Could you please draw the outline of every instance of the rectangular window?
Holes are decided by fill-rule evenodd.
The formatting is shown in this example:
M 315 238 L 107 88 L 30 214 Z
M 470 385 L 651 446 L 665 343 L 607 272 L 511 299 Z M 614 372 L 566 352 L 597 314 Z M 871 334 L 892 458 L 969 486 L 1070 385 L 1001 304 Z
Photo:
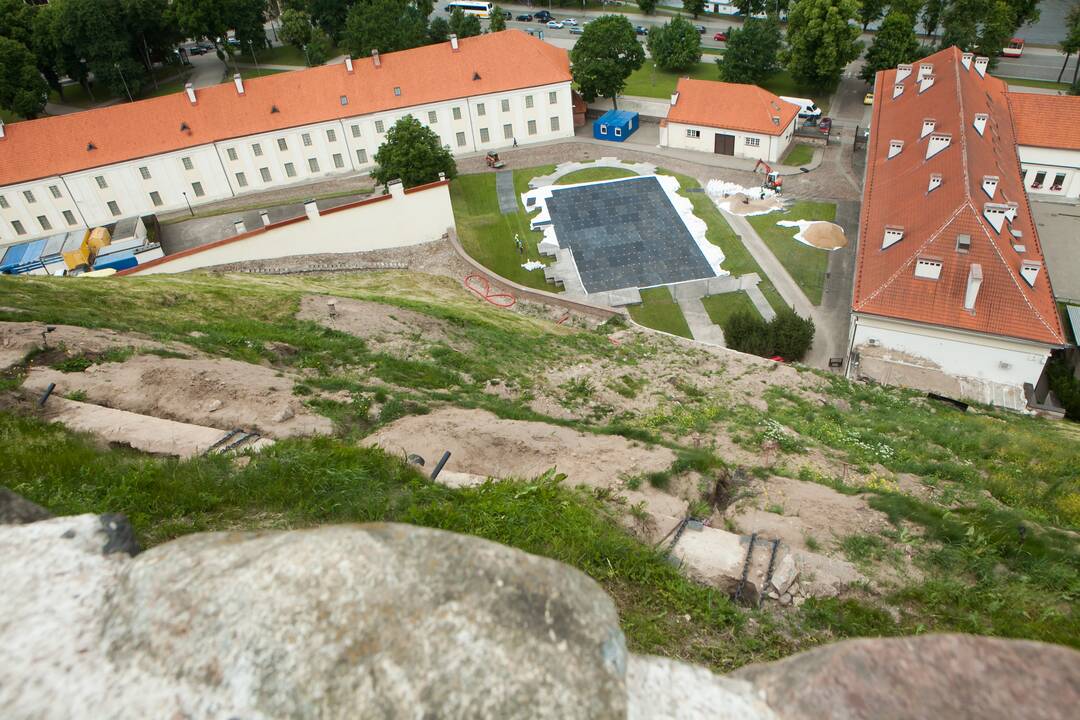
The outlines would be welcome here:
M 755 147 L 760 147 L 760 138 L 752 137 L 745 137 L 744 142 L 746 146 Z
M 456 132 L 456 139 L 458 147 L 464 147 L 466 144 L 466 134 L 463 132 Z
M 1055 179 L 1051 188 L 1052 191 L 1062 191 L 1065 181 L 1067 175 L 1060 173 L 1055 175 Z
M 183 157 L 182 162 L 183 168 L 188 171 L 193 170 L 193 163 L 190 157 Z
M 277 139 L 277 144 L 280 151 L 287 151 L 288 147 L 287 144 L 286 139 L 282 138 Z
M 320 171 L 319 164 L 317 158 L 309 158 L 308 162 L 309 168 L 310 173 L 317 173 Z
M 120 216 L 121 212 L 119 207 L 116 201 L 109 201 L 107 204 L 109 210 L 112 216 L 116 217 Z
M 1045 182 L 1046 174 L 1045 170 L 1037 172 L 1031 185 L 1031 189 L 1041 189 Z
M 434 111 L 428 111 L 428 124 L 437 124 L 437 113 Z
M 244 172 L 239 172 L 235 175 L 238 187 L 242 188 L 247 186 L 246 176 Z
M 686 136 L 689 138 L 696 139 L 700 138 L 700 130 L 694 129 L 686 129 Z
M 343 157 L 341 153 L 333 155 L 333 162 L 335 168 L 340 169 L 344 167 Z
M 480 116 L 484 116 L 485 114 L 485 108 L 484 103 L 478 103 L 476 107 L 477 109 L 477 115 Z
M 74 226 L 77 224 L 76 219 L 73 213 L 69 210 L 63 210 L 63 216 L 66 223 L 70 226 Z
M 356 153 L 358 164 L 363 165 L 367 163 L 367 159 L 366 150 L 362 149 L 357 149 Z
M 42 231 L 48 231 L 52 229 L 51 224 L 46 216 L 42 215 L 37 217 L 37 220 L 40 226 Z
M 556 104 L 558 99 L 557 91 L 550 91 L 549 94 L 549 104 Z
M 32 204 L 36 202 L 33 192 L 29 190 L 23 191 L 24 197 L 27 202 Z
M 263 182 L 268 183 L 272 181 L 272 177 L 268 167 L 260 168 L 260 172 L 261 178 Z
M 376 132 L 380 134 L 384 132 L 384 122 L 381 120 L 376 120 L 375 123 L 375 128 Z
M 326 129 L 326 134 L 328 142 L 336 142 L 336 131 L 332 128 Z
M 360 125 L 352 125 L 351 128 L 352 136 L 355 138 L 359 138 L 361 135 Z
M 262 157 L 263 153 L 260 143 L 252 143 L 252 152 L 255 157 Z
M 156 207 L 160 207 L 162 204 L 162 200 L 159 191 L 151 191 L 149 194 L 152 204 Z
M 14 230 L 17 235 L 22 235 L 26 234 L 24 227 L 20 221 L 16 220 L 12 222 L 12 226 Z
M 534 107 L 534 99 L 532 95 L 525 96 L 525 108 L 530 109 Z
M 551 131 L 555 132 L 559 131 L 560 127 L 560 117 L 554 116 L 550 118 L 550 127 Z
M 202 182 L 192 182 L 192 188 L 193 192 L 196 197 L 203 197 L 205 194 L 205 192 L 201 183 Z
M 7 209 L 9 208 L 9 204 L 5 197 L 4 196 L 0 196 L 0 209 Z
M 508 99 L 501 99 L 501 112 L 509 112 L 510 108 L 510 104 Z
M 537 132 L 537 124 L 535 120 L 529 120 L 527 125 L 528 129 L 528 135 L 535 135 Z
M 504 132 L 504 139 L 509 139 L 513 138 L 513 128 L 512 124 L 504 124 L 503 128 Z
M 454 107 L 452 110 L 452 116 L 454 120 L 461 120 L 462 116 L 460 107 Z
M 487 128 L 480 128 L 480 139 L 481 143 L 485 143 L 489 142 L 489 133 Z
M 95 180 L 99 189 L 107 189 L 108 185 L 104 176 L 95 176 Z
M 52 184 L 49 188 L 51 194 L 54 199 L 60 199 L 62 196 L 61 192 L 58 186 Z
M 229 160 L 235 162 L 238 158 L 237 152 L 235 148 L 227 148 L 227 156 Z M 148 179 L 148 178 L 144 176 L 144 179 Z
M 304 133 L 301 137 L 303 146 L 308 147 L 312 146 L 312 142 L 310 134 Z
M 290 178 L 295 177 L 296 173 L 295 168 L 293 163 L 289 162 L 290 163 L 285 163 L 284 167 L 286 176 Z

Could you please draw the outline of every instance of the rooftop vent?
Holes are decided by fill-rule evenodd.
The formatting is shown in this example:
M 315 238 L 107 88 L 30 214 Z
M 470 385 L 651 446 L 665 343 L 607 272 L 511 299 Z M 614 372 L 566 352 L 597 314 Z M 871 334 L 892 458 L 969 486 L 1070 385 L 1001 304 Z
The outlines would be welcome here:
M 989 60 L 987 57 L 976 57 L 974 60 L 974 66 L 976 71 L 981 77 L 985 77 L 986 71 L 988 66 Z
M 920 135 L 920 139 L 924 138 L 928 135 L 933 132 L 936 126 L 936 119 L 923 119 L 922 127 Z
M 191 128 L 186 122 L 182 122 L 180 126 L 180 132 L 188 133 L 190 136 L 191 132 Z
M 929 159 L 948 147 L 951 142 L 951 134 L 945 133 L 934 133 L 929 136 L 925 158 Z
M 927 193 L 931 192 L 941 185 L 943 181 L 943 177 L 941 173 L 931 173 L 929 177 L 929 181 Z
M 771 118 L 773 123 L 776 127 L 780 125 L 780 118 L 777 116 L 772 116 Z
M 969 70 L 971 66 L 974 55 L 973 53 L 963 53 L 961 56 L 961 62 L 965 70 Z
M 194 105 L 197 103 L 196 92 L 192 83 L 185 83 L 185 90 L 190 104 Z
M 888 160 L 900 154 L 903 148 L 904 144 L 903 140 L 894 139 L 890 141 L 888 156 Z
M 957 238 L 956 247 L 957 251 L 962 252 L 968 252 L 971 247 L 971 236 L 968 234 L 958 234 Z
M 340 100 L 341 107 L 342 106 L 347 106 L 348 104 L 348 99 L 346 95 L 341 95 L 339 100 Z
M 344 61 L 347 73 L 351 74 L 354 72 L 353 61 L 351 55 L 346 55 Z
M 965 294 L 964 306 L 966 310 L 970 311 L 974 310 L 978 294 L 983 278 L 981 265 L 977 263 L 972 263 L 969 269 Z
M 86 147 L 87 151 L 93 151 L 97 149 L 97 148 L 95 144 L 91 142 L 89 142 Z
M 1035 260 L 1026 260 L 1021 263 L 1020 273 L 1022 277 L 1029 286 L 1033 287 L 1037 279 L 1042 266 L 1042 262 Z
M 989 117 L 987 113 L 978 113 L 974 115 L 973 126 L 980 136 L 983 136 Z
M 4 123 L 2 119 L 0 119 L 0 139 L 3 139 L 5 136 L 5 132 Z
M 993 200 L 1000 179 L 996 176 L 991 176 L 987 175 L 982 177 L 982 190 Z
M 374 68 L 381 68 L 381 61 L 378 49 L 372 49 L 371 53 L 373 61 Z
M 898 83 L 894 84 L 893 92 L 892 96 L 894 100 L 904 93 L 904 84 L 898 82 Z
M 393 88 L 393 92 L 395 96 L 401 96 L 401 89 L 398 85 Z
M 926 91 L 934 84 L 935 80 L 935 76 L 932 74 L 928 74 L 922 76 L 919 80 L 919 87 L 918 91 L 920 94 Z
M 473 77 L 473 81 L 478 81 L 482 78 L 481 77 L 479 73 L 474 71 Z
M 898 64 L 896 71 L 895 82 L 899 83 L 912 74 L 912 64 Z
M 671 94 L 670 99 L 670 104 L 673 108 L 677 104 L 679 97 L 679 92 L 676 91 Z
M 450 34 L 449 38 L 451 46 L 453 52 L 457 52 L 459 49 L 459 43 L 458 38 L 456 34 Z
M 277 106 L 276 105 L 272 105 L 271 110 L 270 109 L 271 114 L 279 113 L 280 112 Z
M 903 238 L 904 232 L 904 228 L 899 226 L 891 226 L 887 225 L 884 230 L 884 234 L 882 244 L 882 249 L 885 249 L 897 243 Z
M 234 82 L 238 95 L 244 95 L 245 93 L 242 76 L 238 73 L 233 76 Z

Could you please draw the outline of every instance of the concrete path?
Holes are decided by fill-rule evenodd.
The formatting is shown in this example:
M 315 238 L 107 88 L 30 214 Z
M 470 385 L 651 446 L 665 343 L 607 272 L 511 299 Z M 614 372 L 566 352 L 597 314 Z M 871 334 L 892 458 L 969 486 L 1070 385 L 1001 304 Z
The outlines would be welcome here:
M 512 214 L 518 212 L 518 206 L 513 177 L 513 171 L 509 170 L 504 170 L 496 173 L 496 190 L 501 214 Z
M 629 163 L 621 161 L 614 157 L 602 157 L 592 162 L 565 162 L 558 165 L 553 173 L 533 178 L 529 183 L 530 188 L 539 188 L 555 184 L 561 178 L 577 171 L 602 167 L 625 170 L 640 175 L 654 175 L 657 169 L 656 165 L 649 163 Z
M 703 344 L 726 347 L 725 339 L 722 329 L 712 321 L 702 302 L 702 297 L 685 297 L 677 298 L 677 302 L 691 331 L 694 340 Z
M 743 243 L 771 281 L 787 305 L 793 307 L 799 316 L 812 318 L 816 312 L 815 308 L 803 291 L 750 224 L 745 217 L 737 215 L 721 210 L 721 212 L 732 228 L 741 238 Z

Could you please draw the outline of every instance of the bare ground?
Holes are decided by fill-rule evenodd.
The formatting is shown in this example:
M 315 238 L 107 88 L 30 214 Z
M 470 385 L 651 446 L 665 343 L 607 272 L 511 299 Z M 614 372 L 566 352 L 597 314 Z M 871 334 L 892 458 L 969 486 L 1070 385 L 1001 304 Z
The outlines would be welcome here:
M 200 356 L 200 352 L 191 347 L 177 343 L 161 343 L 139 334 L 119 332 L 107 329 L 95 329 L 66 325 L 50 325 L 34 322 L 0 322 L 0 371 L 21 363 L 32 352 L 48 348 L 55 349 L 62 348 L 67 354 L 74 355 L 90 353 L 100 353 L 115 349 L 132 348 L 138 350 L 166 350 L 192 356 Z M 54 328 L 51 332 L 45 333 L 47 327 Z

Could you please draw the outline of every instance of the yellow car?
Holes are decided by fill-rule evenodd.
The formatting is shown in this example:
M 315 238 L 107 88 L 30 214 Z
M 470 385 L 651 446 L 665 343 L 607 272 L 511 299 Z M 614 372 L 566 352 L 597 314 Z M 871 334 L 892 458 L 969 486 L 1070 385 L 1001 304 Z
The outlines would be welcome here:
M 873 105 L 874 94 L 873 92 L 869 92 L 864 95 L 863 105 Z

